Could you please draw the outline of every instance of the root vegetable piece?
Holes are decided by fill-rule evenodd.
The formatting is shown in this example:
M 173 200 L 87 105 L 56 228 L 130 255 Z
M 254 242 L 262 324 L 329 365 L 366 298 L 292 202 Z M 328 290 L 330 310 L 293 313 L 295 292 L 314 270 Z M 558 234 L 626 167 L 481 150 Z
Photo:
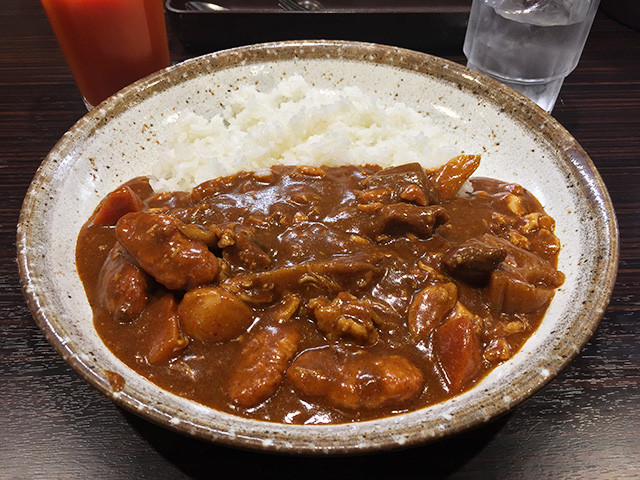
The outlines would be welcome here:
M 100 207 L 93 220 L 93 224 L 105 226 L 110 225 L 116 225 L 117 221 L 123 216 L 128 213 L 141 211 L 144 207 L 143 203 L 140 198 L 130 187 L 125 185 L 120 187 L 112 192 L 105 198 Z
M 521 248 L 504 239 L 489 235 L 484 235 L 481 240 L 505 249 L 507 253 L 505 260 L 491 274 L 488 289 L 488 301 L 493 312 L 500 313 L 530 313 L 535 312 L 546 306 L 553 297 L 556 289 L 564 283 L 564 275 L 553 266 L 537 255 Z
M 553 297 L 555 293 L 555 287 L 530 284 L 516 268 L 504 268 L 493 272 L 489 285 L 488 294 L 489 303 L 493 311 L 497 313 L 532 313 L 541 309 L 547 305 Z
M 139 334 L 138 343 L 145 358 L 152 364 L 157 364 L 166 362 L 175 356 L 188 345 L 188 340 L 182 333 L 180 328 L 176 301 L 172 294 L 167 294 L 150 304 L 140 317 L 137 323 Z
M 218 259 L 210 252 L 205 244 L 191 239 L 184 234 L 180 228 L 183 223 L 172 217 L 164 215 L 145 212 L 137 212 L 124 215 L 118 222 L 116 226 L 116 235 L 119 241 L 142 268 L 168 289 L 177 290 L 188 290 L 211 283 L 218 273 L 219 267 Z
M 482 359 L 479 337 L 477 330 L 479 318 L 467 310 L 459 301 L 454 309 L 434 332 L 433 337 L 433 349 L 438 363 L 450 392 L 455 393 L 460 392 L 475 376 L 480 371 Z
M 221 342 L 230 340 L 239 336 L 251 325 L 253 318 L 251 309 L 240 299 L 233 294 L 221 288 L 215 287 L 204 287 L 189 291 L 184 296 L 179 305 L 178 310 L 182 327 L 185 333 L 191 338 L 205 342 Z

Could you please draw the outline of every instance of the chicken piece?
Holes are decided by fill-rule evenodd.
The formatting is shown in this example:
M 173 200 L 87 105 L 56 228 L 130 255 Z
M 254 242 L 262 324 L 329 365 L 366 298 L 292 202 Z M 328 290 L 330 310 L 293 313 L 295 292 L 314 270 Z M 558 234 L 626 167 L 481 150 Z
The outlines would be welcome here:
M 215 287 L 202 287 L 187 292 L 180 303 L 178 309 L 181 324 L 184 331 L 191 338 L 204 342 L 224 342 L 237 337 L 246 331 L 253 321 L 253 312 L 243 301 L 233 294 L 221 288 Z
M 384 169 L 368 177 L 364 182 L 364 187 L 371 190 L 376 189 L 387 189 L 390 193 L 390 202 L 408 201 L 422 206 L 435 205 L 439 203 L 437 191 L 432 181 L 426 174 L 420 164 L 416 163 L 412 163 Z
M 544 228 L 541 228 L 533 233 L 530 238 L 530 250 L 534 253 L 536 253 L 546 258 L 553 257 L 559 254 L 561 246 L 560 240 L 555 235 L 552 231 Z
M 93 225 L 110 226 L 115 225 L 120 218 L 126 214 L 132 212 L 138 212 L 144 208 L 144 204 L 138 195 L 129 186 L 123 185 L 109 194 L 102 202 L 93 220 Z
M 455 284 L 448 282 L 430 285 L 421 290 L 414 298 L 409 308 L 408 313 L 407 324 L 412 337 L 417 342 L 426 339 L 431 332 L 451 311 L 454 307 L 457 301 L 457 288 Z
M 137 212 L 124 215 L 118 222 L 116 226 L 116 235 L 119 241 L 140 266 L 160 283 L 169 289 L 176 290 L 188 290 L 211 283 L 217 275 L 219 267 L 217 258 L 207 248 L 203 243 L 191 239 L 181 232 L 180 228 L 182 224 L 178 219 L 164 215 L 145 212 Z
M 181 331 L 179 321 L 176 301 L 172 294 L 167 294 L 152 302 L 135 324 L 137 331 L 137 344 L 140 349 L 140 354 L 151 364 L 165 363 L 173 358 L 188 345 L 188 340 Z
M 340 347 L 323 347 L 305 351 L 296 358 L 287 371 L 287 378 L 301 395 L 312 397 L 322 397 L 331 404 L 339 408 L 356 409 L 364 408 L 368 409 L 392 405 L 400 405 L 416 397 L 422 392 L 424 381 L 422 374 L 419 369 L 404 357 L 397 355 L 378 356 L 362 350 L 346 350 Z
M 435 171 L 430 175 L 437 191 L 441 202 L 452 198 L 456 196 L 460 189 L 476 170 L 480 163 L 480 156 L 476 155 L 459 155 Z
M 318 327 L 329 340 L 333 341 L 342 338 L 349 339 L 361 344 L 372 344 L 377 341 L 378 333 L 372 319 L 372 309 L 369 303 L 361 300 L 347 292 L 340 292 L 331 303 L 326 297 L 315 298 L 309 302 L 308 307 L 313 313 Z
M 269 322 L 282 323 L 289 321 L 295 314 L 300 306 L 301 300 L 299 296 L 287 292 L 280 301 L 280 302 L 274 305 L 262 312 L 261 317 L 263 319 L 268 319 Z
M 444 267 L 449 274 L 454 278 L 474 286 L 481 286 L 486 285 L 489 281 L 491 274 L 507 256 L 507 249 L 498 245 L 491 245 L 481 239 L 475 238 L 471 239 L 454 249 L 447 251 L 442 258 Z
M 275 394 L 283 379 L 289 363 L 296 353 L 302 337 L 296 324 L 286 323 L 263 328 L 252 334 L 246 341 L 242 349 L 239 362 L 234 366 L 228 384 L 228 396 L 233 403 L 244 408 L 254 407 L 265 401 Z
M 116 242 L 101 268 L 96 289 L 97 293 L 97 303 L 103 307 L 114 319 L 120 322 L 130 322 L 136 319 L 148 304 L 152 280 L 148 274 L 138 267 L 120 244 Z
M 504 338 L 493 338 L 488 344 L 483 353 L 483 359 L 491 363 L 495 363 L 507 360 L 511 357 L 513 353 L 509 344 Z
M 467 310 L 459 301 L 444 322 L 437 327 L 433 335 L 433 351 L 447 389 L 450 393 L 458 393 L 471 382 L 481 369 L 482 361 L 481 347 L 479 337 L 481 319 Z

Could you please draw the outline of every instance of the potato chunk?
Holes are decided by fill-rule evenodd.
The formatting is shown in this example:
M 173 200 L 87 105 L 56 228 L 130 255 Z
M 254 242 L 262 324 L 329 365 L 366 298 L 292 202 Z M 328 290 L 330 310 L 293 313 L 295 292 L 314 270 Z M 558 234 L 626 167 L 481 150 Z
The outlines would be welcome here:
M 204 287 L 189 291 L 184 296 L 179 305 L 178 310 L 182 327 L 185 333 L 191 338 L 205 342 L 220 342 L 230 340 L 245 332 L 252 322 L 253 318 L 251 309 L 235 295 L 221 288 L 215 287 Z

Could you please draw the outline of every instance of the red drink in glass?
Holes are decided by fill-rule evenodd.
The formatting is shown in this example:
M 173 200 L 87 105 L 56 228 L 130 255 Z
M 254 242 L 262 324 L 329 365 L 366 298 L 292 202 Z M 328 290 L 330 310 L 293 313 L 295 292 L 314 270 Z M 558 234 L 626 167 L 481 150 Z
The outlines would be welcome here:
M 89 108 L 96 105 L 125 86 L 153 72 L 170 65 L 170 61 L 162 0 L 40 0 L 82 95 Z

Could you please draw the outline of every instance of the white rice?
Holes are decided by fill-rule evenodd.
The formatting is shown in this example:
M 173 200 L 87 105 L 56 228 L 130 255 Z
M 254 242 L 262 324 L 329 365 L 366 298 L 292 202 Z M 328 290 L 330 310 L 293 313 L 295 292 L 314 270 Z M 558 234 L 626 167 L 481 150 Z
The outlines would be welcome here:
M 311 86 L 300 75 L 283 79 L 271 92 L 264 93 L 251 86 L 243 87 L 229 95 L 222 113 L 209 118 L 186 111 L 177 116 L 167 153 L 157 166 L 152 186 L 157 190 L 187 190 L 209 179 L 242 171 L 259 171 L 276 164 L 338 165 L 347 164 L 377 164 L 384 167 L 405 163 L 418 162 L 428 169 L 437 168 L 455 155 L 453 147 L 447 144 L 442 133 L 428 117 L 400 102 L 384 102 L 377 97 L 366 94 L 357 87 L 326 90 Z

